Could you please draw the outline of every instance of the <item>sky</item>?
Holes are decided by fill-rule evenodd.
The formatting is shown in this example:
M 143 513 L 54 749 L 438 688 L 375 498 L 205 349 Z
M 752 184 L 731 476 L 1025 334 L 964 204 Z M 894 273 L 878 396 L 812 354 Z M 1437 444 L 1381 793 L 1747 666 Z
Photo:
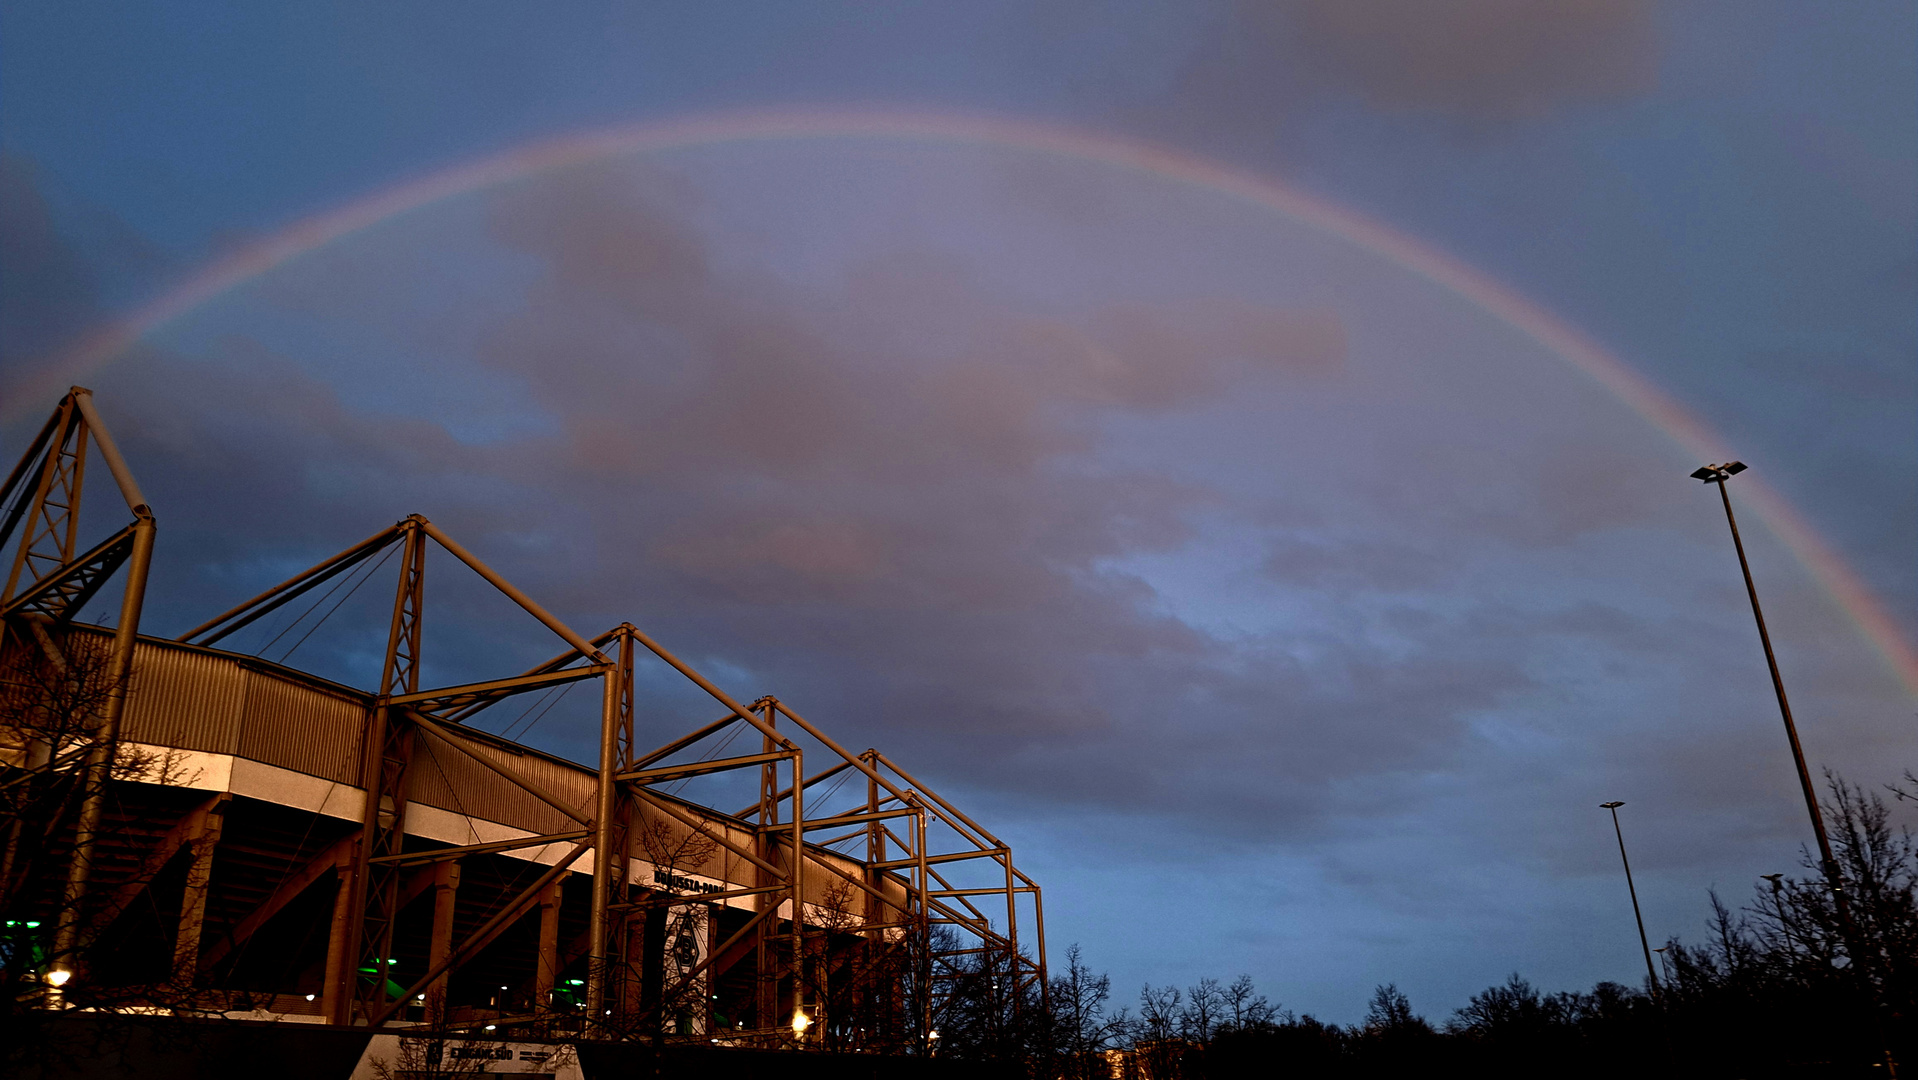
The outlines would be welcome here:
M 1248 975 L 1280 1005 L 1349 1023 L 1387 980 L 1436 1020 L 1514 970 L 1551 990 L 1643 976 L 1606 801 L 1617 799 L 1651 936 L 1703 937 L 1710 888 L 1741 902 L 1760 873 L 1795 870 L 1811 837 L 1720 506 L 1689 474 L 1708 450 L 1752 465 L 1730 485 L 1810 762 L 1876 789 L 1917 764 L 1918 505 L 1918 12 L 1912 5 L 1520 0 L 909 4 L 9 3 L 0 6 L 0 440 L 20 447 L 69 382 L 92 387 L 161 522 L 146 629 L 172 635 L 411 512 L 424 513 L 584 633 L 631 619 L 742 700 L 773 692 L 851 747 L 878 746 L 995 830 L 1045 889 L 1053 959 L 1074 941 L 1128 1003 L 1140 985 Z M 521 669 L 555 650 L 443 560 L 429 567 L 426 675 L 445 684 Z M 362 686 L 377 678 L 376 587 L 313 636 L 232 642 Z M 593 754 L 591 717 L 571 706 L 500 728 L 580 760 Z M 711 706 L 650 675 L 643 724 L 658 744 L 713 716 Z M 118 527 L 96 495 L 89 528 Z

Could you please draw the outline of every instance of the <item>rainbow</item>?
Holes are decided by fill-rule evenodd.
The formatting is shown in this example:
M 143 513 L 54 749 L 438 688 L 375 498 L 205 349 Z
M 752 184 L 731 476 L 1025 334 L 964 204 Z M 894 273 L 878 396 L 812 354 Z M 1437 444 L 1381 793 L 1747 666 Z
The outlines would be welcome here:
M 241 284 L 336 240 L 438 201 L 598 159 L 737 141 L 848 139 L 883 139 L 992 146 L 1076 158 L 1200 187 L 1300 222 L 1352 243 L 1458 296 L 1563 357 L 1673 439 L 1694 461 L 1721 461 L 1730 456 L 1707 425 L 1611 353 L 1552 313 L 1454 258 L 1314 194 L 1194 155 L 1136 140 L 999 117 L 836 108 L 760 110 L 701 115 L 564 135 L 535 142 L 402 183 L 301 221 L 221 257 L 167 293 L 82 337 L 9 393 L 0 420 L 12 421 L 165 325 Z M 1740 479 L 1740 495 L 1858 626 L 1913 698 L 1918 698 L 1918 653 L 1864 583 L 1781 494 L 1755 476 Z

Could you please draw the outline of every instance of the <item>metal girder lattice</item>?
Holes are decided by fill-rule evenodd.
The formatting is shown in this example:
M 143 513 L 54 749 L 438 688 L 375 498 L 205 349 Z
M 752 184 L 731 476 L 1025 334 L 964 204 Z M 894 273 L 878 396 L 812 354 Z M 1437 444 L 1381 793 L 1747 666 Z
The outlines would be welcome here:
M 26 493 L 20 488 L 30 475 L 34 484 L 31 496 L 14 502 L 0 528 L 0 546 L 5 543 L 24 518 L 26 530 L 13 558 L 0 603 L 11 600 L 24 579 L 29 588 L 72 562 L 77 534 L 88 438 L 86 421 L 72 393 L 58 406 L 29 451 L 0 490 L 0 502 Z
M 784 902 L 803 913 L 806 875 L 839 880 L 862 901 L 858 931 L 873 942 L 885 942 L 890 931 L 904 931 L 930 944 L 932 925 L 952 926 L 970 939 L 934 962 L 949 962 L 950 956 L 989 950 L 1001 953 L 1015 987 L 1046 995 L 1042 899 L 1038 886 L 1013 863 L 1009 846 L 875 749 L 854 756 L 778 699 L 765 696 L 746 709 L 716 694 L 734 713 L 635 761 L 638 767 L 616 778 L 640 793 L 648 785 L 731 769 L 760 769 L 760 799 L 733 816 L 754 821 L 762 843 L 753 862 L 759 875 L 755 888 L 740 893 L 759 896 L 754 945 L 760 997 L 755 1012 L 762 1017 L 775 1010 L 773 998 L 781 977 L 796 984 L 809 950 L 803 914 L 782 935 L 769 917 Z M 762 733 L 762 752 L 660 767 L 653 763 L 688 751 L 744 720 Z M 804 792 L 849 769 L 865 774 L 865 804 L 840 812 L 808 817 Z M 820 856 L 820 848 L 803 842 L 807 832 L 850 827 L 853 831 L 826 841 L 833 844 L 863 836 L 867 843 L 864 875 L 856 878 Z M 971 860 L 995 864 L 1001 883 L 992 887 L 956 889 L 939 867 Z M 779 729 L 782 718 L 839 760 L 807 778 L 802 749 Z M 1030 956 L 1018 945 L 1019 901 L 1030 895 L 1036 948 Z M 920 995 L 919 1032 L 929 1037 L 940 1002 L 937 988 Z M 691 677 L 691 671 L 636 629 L 622 628 L 636 641 Z M 1004 904 L 1002 922 L 978 905 L 988 896 Z M 949 844 L 934 852 L 930 838 L 935 825 L 944 827 Z M 790 760 L 794 782 L 781 788 L 776 769 Z M 795 989 L 790 1002 L 796 1014 L 818 1006 L 801 1000 Z M 888 895 L 882 885 L 904 886 L 902 900 Z M 904 819 L 903 834 L 888 823 Z M 807 1014 L 808 1028 L 821 1019 Z
M 415 731 L 391 705 L 393 697 L 417 693 L 424 593 L 425 536 L 421 527 L 423 520 L 414 515 L 400 524 L 404 547 L 390 622 L 378 700 L 370 715 L 363 750 L 362 788 L 365 792 L 359 848 L 349 879 L 353 912 L 362 913 L 357 933 L 349 929 L 349 940 L 356 936 L 358 948 L 344 950 L 344 955 L 355 960 L 354 974 L 370 975 L 370 980 L 352 979 L 361 1012 L 369 1014 L 383 1007 L 394 953 L 394 936 L 401 909 L 401 870 L 390 860 L 404 853 L 407 798 L 407 767 L 413 755 Z
M 25 614 L 41 615 L 54 623 L 64 623 L 76 617 L 133 553 L 136 528 L 130 525 L 80 556 L 50 569 L 27 588 L 0 608 L 0 618 L 11 618 Z
M 127 567 L 117 626 L 106 666 L 106 697 L 85 738 L 72 843 L 50 959 L 53 969 L 77 969 L 93 863 L 126 700 L 156 526 L 152 512 L 85 388 L 73 386 L 58 405 L 0 488 L 0 549 L 24 523 L 0 599 L 0 634 L 33 636 L 52 662 L 61 665 L 60 650 L 46 629 L 70 622 L 120 568 Z M 89 443 L 97 449 L 133 517 L 133 522 L 89 551 L 76 556 Z
M 738 1037 L 765 1045 L 817 1045 L 830 1013 L 862 994 L 890 996 L 924 1051 L 940 1011 L 942 973 L 971 955 L 995 953 L 1019 989 L 1046 992 L 1041 890 L 1014 864 L 1009 846 L 875 748 L 854 754 L 772 695 L 743 705 L 629 622 L 586 641 L 420 515 L 406 518 L 182 635 L 179 641 L 209 647 L 329 582 L 400 555 L 379 684 L 367 692 L 360 744 L 358 828 L 309 850 L 202 950 L 197 925 L 175 952 L 176 980 L 205 978 L 309 888 L 337 877 L 319 1008 L 330 1023 L 382 1025 L 429 998 L 427 1022 L 451 1025 L 448 1013 L 432 1011 L 453 974 L 525 917 L 539 918 L 530 1019 L 551 1022 L 554 978 L 576 960 L 585 962 L 584 1012 L 569 1019 L 583 1037 L 690 1037 L 714 1019 L 708 993 L 668 1024 L 669 1001 L 690 985 L 746 986 L 757 1029 Z M 121 566 L 132 566 L 115 642 L 116 696 L 101 729 L 109 746 L 123 702 L 153 533 L 153 518 L 82 389 L 58 408 L 0 493 L 0 544 L 25 524 L 0 611 L 46 643 L 46 627 L 72 617 Z M 436 545 L 564 641 L 567 650 L 521 674 L 422 690 L 426 551 Z M 466 726 L 507 697 L 601 678 L 600 754 L 589 796 L 575 785 L 563 796 L 515 760 L 513 745 Z M 558 814 L 561 825 L 447 845 L 408 827 L 415 762 L 449 753 L 500 778 Z M 720 719 L 647 752 L 636 745 L 635 668 L 658 660 L 724 707 Z M 89 444 L 107 461 L 136 518 L 132 525 L 78 556 L 75 524 Z M 403 909 L 431 895 L 433 912 L 427 968 L 401 989 L 392 966 Z M 732 813 L 680 798 L 665 787 L 727 772 L 755 777 L 757 801 Z M 461 861 L 502 858 L 538 865 L 532 882 L 469 900 L 461 885 Z M 646 846 L 661 831 L 709 842 L 722 868 L 703 882 L 690 879 Z M 592 884 L 585 931 L 561 940 L 562 884 L 590 851 Z M 661 918 L 698 922 L 705 946 L 660 974 Z M 202 868 L 221 839 L 216 819 L 202 815 L 160 846 L 190 844 Z M 85 898 L 87 840 L 100 817 L 82 815 L 68 898 Z M 726 755 L 726 742 L 750 727 L 759 745 Z M 845 960 L 910 956 L 912 969 Z M 856 778 L 864 791 L 834 804 L 839 786 Z M 76 944 L 77 923 L 61 930 L 66 956 Z M 652 880 L 628 880 L 631 870 L 652 865 Z M 199 869 L 189 891 L 210 888 Z
M 467 748 L 447 728 L 510 696 L 589 678 L 613 679 L 615 665 L 420 515 L 413 515 L 182 635 L 182 642 L 214 643 L 397 544 L 402 553 L 379 684 L 363 728 L 360 788 L 364 793 L 359 829 L 339 867 L 340 897 L 323 980 L 322 1014 L 333 1024 L 384 1023 L 405 1002 L 431 987 L 537 905 L 583 853 L 608 847 L 598 841 L 597 818 L 547 792 L 536 783 Z M 523 675 L 422 691 L 419 685 L 425 605 L 425 559 L 429 541 L 451 554 L 572 646 L 554 661 Z M 526 839 L 420 850 L 407 849 L 408 775 L 422 735 L 495 772 L 578 823 L 583 829 Z M 458 942 L 450 938 L 460 858 L 572 842 L 572 852 L 491 915 L 479 931 Z M 397 996 L 393 992 L 394 937 L 403 908 L 419 894 L 403 886 L 406 866 L 452 866 L 434 885 L 436 907 L 433 958 L 429 974 Z

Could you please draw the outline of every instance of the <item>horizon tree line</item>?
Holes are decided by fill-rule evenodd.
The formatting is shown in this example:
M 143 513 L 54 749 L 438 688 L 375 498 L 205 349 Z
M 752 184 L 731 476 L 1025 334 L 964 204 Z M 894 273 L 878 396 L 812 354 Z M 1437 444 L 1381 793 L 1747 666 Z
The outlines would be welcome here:
M 1892 823 L 1891 800 L 1826 772 L 1826 805 L 1840 882 L 1849 896 L 1856 937 L 1849 938 L 1817 857 L 1801 849 L 1801 875 L 1768 875 L 1737 908 L 1710 890 L 1706 935 L 1694 943 L 1673 935 L 1664 943 L 1661 978 L 1635 987 L 1604 980 L 1585 991 L 1544 992 L 1518 973 L 1477 993 L 1442 1021 L 1427 1020 L 1393 982 L 1375 988 L 1363 1021 L 1344 1026 L 1272 1004 L 1244 974 L 1229 983 L 1208 976 L 1187 987 L 1144 985 L 1134 1004 L 1115 1004 L 1109 976 L 1089 969 L 1076 943 L 1047 990 L 1008 1001 L 998 971 L 1008 965 L 985 954 L 954 974 L 936 1053 L 971 1062 L 976 1074 L 1056 1080 L 1230 1080 L 1273 1077 L 1355 1077 L 1427 1075 L 1610 1077 L 1630 1072 L 1715 1077 L 1883 1077 L 1886 1050 L 1906 1070 L 1918 1069 L 1918 840 Z M 1918 775 L 1887 789 L 1892 800 L 1918 801 Z

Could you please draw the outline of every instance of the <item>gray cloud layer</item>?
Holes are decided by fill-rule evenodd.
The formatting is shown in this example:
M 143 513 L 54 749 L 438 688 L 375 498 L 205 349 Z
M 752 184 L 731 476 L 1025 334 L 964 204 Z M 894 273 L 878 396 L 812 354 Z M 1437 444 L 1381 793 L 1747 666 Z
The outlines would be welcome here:
M 1760 681 L 1736 693 L 1698 671 L 1754 672 L 1730 564 L 1689 565 L 1700 549 L 1723 555 L 1719 527 L 1616 403 L 1532 358 L 1504 356 L 1478 338 L 1453 346 L 1416 296 L 1356 323 L 1342 308 L 1254 302 L 1210 286 L 1069 308 L 1022 298 L 970 260 L 918 244 L 862 254 L 840 280 L 799 282 L 730 262 L 696 221 L 700 197 L 669 177 L 611 165 L 571 172 L 498 195 L 484 222 L 496 258 L 531 271 L 494 306 L 450 306 L 483 334 L 385 302 L 421 269 L 371 243 L 263 290 L 274 310 L 382 328 L 424 354 L 421 380 L 496 380 L 540 421 L 487 440 L 455 436 L 457 416 L 420 417 L 406 396 L 371 405 L 330 360 L 239 333 L 189 357 L 152 349 L 102 382 L 103 402 L 163 514 L 160 628 L 183 626 L 411 510 L 426 512 L 583 630 L 631 617 L 743 695 L 775 691 L 858 746 L 872 744 L 1037 821 L 1116 815 L 1092 830 L 1135 868 L 1275 851 L 1320 861 L 1330 883 L 1400 912 L 1416 909 L 1432 876 L 1458 905 L 1484 904 L 1497 876 L 1552 882 L 1610 869 L 1578 828 L 1591 792 L 1650 791 L 1687 822 L 1683 837 L 1646 853 L 1648 868 L 1724 865 L 1724 849 L 1774 842 L 1792 812 Z M 428 624 L 447 675 L 482 675 L 539 656 L 538 642 L 498 631 L 436 576 Z M 1846 647 L 1793 658 L 1826 703 L 1859 669 Z M 1852 755 L 1875 744 L 1882 698 L 1864 690 L 1857 720 L 1823 743 Z M 1183 607 L 1161 563 L 1217 575 L 1224 595 Z M 300 655 L 346 670 L 367 653 L 349 620 L 343 642 Z M 1775 599 L 1787 619 L 1816 617 L 1817 600 L 1789 591 Z M 1381 368 L 1378 339 L 1398 333 L 1419 347 Z M 1240 625 L 1234 592 L 1265 611 Z M 542 733 L 579 754 L 579 731 Z M 684 718 L 660 709 L 661 741 Z M 1441 845 L 1466 869 L 1436 866 Z

